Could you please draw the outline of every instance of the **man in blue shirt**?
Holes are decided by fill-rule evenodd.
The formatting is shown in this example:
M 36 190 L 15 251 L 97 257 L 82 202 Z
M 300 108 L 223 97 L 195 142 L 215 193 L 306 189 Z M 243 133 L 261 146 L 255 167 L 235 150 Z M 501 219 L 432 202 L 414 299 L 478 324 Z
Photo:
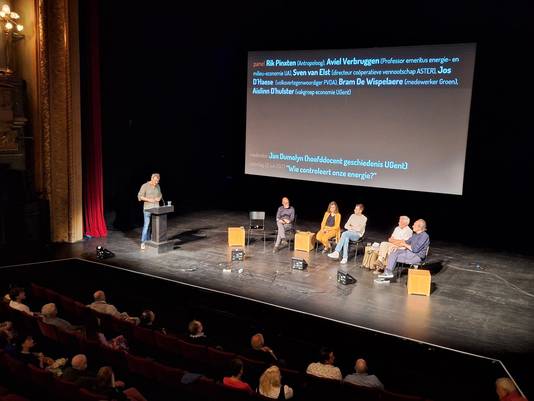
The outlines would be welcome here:
M 413 223 L 413 236 L 409 239 L 405 241 L 402 241 L 400 245 L 402 248 L 395 251 L 389 256 L 387 266 L 383 274 L 382 274 L 377 277 L 384 279 L 389 279 L 393 278 L 393 272 L 398 261 L 399 263 L 414 264 L 419 263 L 426 258 L 428 248 L 430 243 L 428 234 L 426 232 L 426 223 L 424 219 L 419 219 Z

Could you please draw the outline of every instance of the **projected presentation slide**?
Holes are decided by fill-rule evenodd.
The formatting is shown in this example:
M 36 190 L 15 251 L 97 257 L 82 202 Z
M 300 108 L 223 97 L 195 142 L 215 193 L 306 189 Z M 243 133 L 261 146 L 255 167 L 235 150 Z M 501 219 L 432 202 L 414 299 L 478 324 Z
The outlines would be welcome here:
M 461 44 L 342 50 L 274 51 L 249 52 L 248 66 L 245 174 L 374 187 L 452 194 L 462 194 L 468 128 L 476 44 Z

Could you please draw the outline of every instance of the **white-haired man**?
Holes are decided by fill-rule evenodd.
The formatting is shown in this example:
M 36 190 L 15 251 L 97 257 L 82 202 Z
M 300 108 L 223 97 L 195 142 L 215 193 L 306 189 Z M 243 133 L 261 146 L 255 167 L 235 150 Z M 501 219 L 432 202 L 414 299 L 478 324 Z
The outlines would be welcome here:
M 383 274 L 381 274 L 377 277 L 384 279 L 389 279 L 393 278 L 393 273 L 397 262 L 411 264 L 420 263 L 426 256 L 430 242 L 428 234 L 426 232 L 426 223 L 424 219 L 419 219 L 413 223 L 413 231 L 414 233 L 411 238 L 406 241 L 401 241 L 400 244 L 401 248 L 392 252 L 388 259 L 387 266 Z
M 145 250 L 145 242 L 149 240 L 149 233 L 151 213 L 146 210 L 157 207 L 162 198 L 161 190 L 159 185 L 160 177 L 159 173 L 153 173 L 151 176 L 151 180 L 143 184 L 140 189 L 138 195 L 138 200 L 144 202 L 143 207 L 144 222 L 142 231 L 141 242 L 141 250 Z
M 374 267 L 377 269 L 373 272 L 376 274 L 379 274 L 379 270 L 383 270 L 386 265 L 388 256 L 395 250 L 402 246 L 402 242 L 408 240 L 413 235 L 413 231 L 409 226 L 410 220 L 408 216 L 399 216 L 398 226 L 394 230 L 392 234 L 388 239 L 388 240 L 380 243 L 378 258 Z

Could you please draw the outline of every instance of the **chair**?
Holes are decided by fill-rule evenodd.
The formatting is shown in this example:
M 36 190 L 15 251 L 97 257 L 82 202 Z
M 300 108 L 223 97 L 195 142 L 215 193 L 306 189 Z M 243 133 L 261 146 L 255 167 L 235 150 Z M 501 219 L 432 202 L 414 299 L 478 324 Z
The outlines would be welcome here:
M 355 254 L 354 259 L 356 265 L 357 263 L 357 259 L 358 251 L 360 244 L 362 244 L 364 239 L 365 233 L 365 231 L 364 231 L 359 239 L 355 241 L 350 240 L 349 243 L 349 248 L 351 244 L 356 246 Z
M 250 211 L 249 214 L 249 223 L 247 241 L 247 247 L 249 247 L 251 234 L 255 234 L 258 233 L 263 234 L 264 252 L 265 250 L 266 237 L 265 226 L 265 211 Z
M 427 259 L 430 247 L 428 246 L 426 250 L 425 256 L 423 260 L 421 262 L 412 264 L 408 264 L 401 262 L 397 262 L 395 268 L 397 271 L 397 280 L 399 280 L 405 270 L 412 268 L 416 269 L 424 267 L 427 263 Z

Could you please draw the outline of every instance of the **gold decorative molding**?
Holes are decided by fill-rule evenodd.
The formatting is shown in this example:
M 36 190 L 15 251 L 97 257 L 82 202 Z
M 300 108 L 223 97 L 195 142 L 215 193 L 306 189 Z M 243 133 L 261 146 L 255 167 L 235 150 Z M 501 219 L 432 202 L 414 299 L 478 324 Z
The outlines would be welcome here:
M 36 146 L 40 155 L 36 159 L 37 185 L 49 202 L 50 208 L 51 241 L 75 242 L 83 238 L 81 135 L 80 96 L 79 74 L 78 0 L 37 0 L 38 41 L 37 46 L 38 68 L 38 119 L 40 138 L 36 139 Z

